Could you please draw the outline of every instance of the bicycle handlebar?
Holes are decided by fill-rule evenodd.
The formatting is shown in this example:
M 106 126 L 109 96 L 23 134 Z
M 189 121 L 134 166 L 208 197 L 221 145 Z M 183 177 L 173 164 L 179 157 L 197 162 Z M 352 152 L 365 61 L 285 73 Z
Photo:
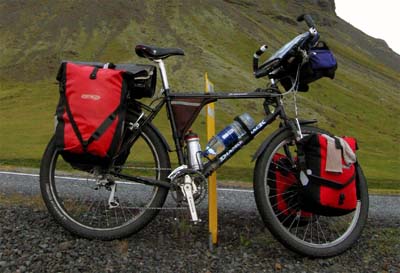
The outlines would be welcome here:
M 268 75 L 268 71 L 265 69 L 259 69 L 258 63 L 260 57 L 266 50 L 268 48 L 267 45 L 263 45 L 254 53 L 253 58 L 253 72 L 255 77 L 258 78 Z M 315 24 L 312 18 L 309 14 L 303 14 L 299 16 L 298 15 L 297 21 L 300 22 L 305 21 L 307 25 L 309 28 L 307 40 L 313 39 L 312 37 L 317 40 L 319 36 L 317 31 L 315 27 Z M 271 62 L 271 66 L 272 64 L 274 62 Z M 264 67 L 264 63 L 262 66 Z
M 315 28 L 315 24 L 312 18 L 309 14 L 303 14 L 299 16 L 298 15 L 297 21 L 300 22 L 305 21 L 308 27 L 311 28 Z

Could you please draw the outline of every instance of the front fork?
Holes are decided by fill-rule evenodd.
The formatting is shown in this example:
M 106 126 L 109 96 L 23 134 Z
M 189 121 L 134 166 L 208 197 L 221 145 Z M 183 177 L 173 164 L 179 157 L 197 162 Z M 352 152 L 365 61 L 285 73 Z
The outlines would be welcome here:
M 296 119 L 288 119 L 286 122 L 287 127 L 289 127 L 292 131 L 295 136 L 296 140 L 297 141 L 298 141 L 303 138 L 303 135 L 301 129 L 300 123 L 298 119 L 299 118 L 294 118 Z
M 298 161 L 300 165 L 300 171 L 299 178 L 303 186 L 305 186 L 308 184 L 309 180 L 305 172 L 306 169 L 304 165 L 305 159 L 305 155 L 303 151 L 303 150 L 298 147 Z M 303 137 L 301 130 L 300 122 L 299 122 L 298 118 L 293 119 L 287 120 L 287 124 L 292 131 L 295 136 L 296 142 L 300 141 Z

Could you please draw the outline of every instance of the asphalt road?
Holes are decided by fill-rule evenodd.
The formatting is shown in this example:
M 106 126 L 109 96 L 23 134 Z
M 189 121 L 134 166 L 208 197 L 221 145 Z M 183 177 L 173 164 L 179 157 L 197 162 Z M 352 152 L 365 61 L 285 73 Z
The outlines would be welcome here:
M 16 172 L 0 171 L 0 192 L 5 194 L 14 193 L 18 193 L 26 195 L 35 195 L 40 194 L 39 183 L 39 178 L 38 174 L 32 173 L 22 173 Z M 228 211 L 232 210 L 237 212 L 242 211 L 243 213 L 256 211 L 256 206 L 252 189 L 218 188 L 218 209 L 221 211 Z M 400 196 L 392 196 L 370 195 L 370 201 L 369 218 L 377 220 L 383 220 L 398 223 L 400 224 Z M 207 200 L 204 200 L 198 208 L 200 211 L 207 208 Z M 172 202 L 169 198 L 168 205 L 173 206 Z

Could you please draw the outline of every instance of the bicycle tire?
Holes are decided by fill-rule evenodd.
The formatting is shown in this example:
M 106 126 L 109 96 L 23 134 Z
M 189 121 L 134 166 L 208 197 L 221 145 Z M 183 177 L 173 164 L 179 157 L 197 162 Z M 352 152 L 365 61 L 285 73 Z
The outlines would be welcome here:
M 95 173 L 95 169 L 87 171 L 72 168 L 63 159 L 55 145 L 55 136 L 50 141 L 46 149 L 41 162 L 40 177 L 40 186 L 43 199 L 48 210 L 58 223 L 72 233 L 82 237 L 91 239 L 112 240 L 126 237 L 141 230 L 156 216 L 163 205 L 168 194 L 168 189 L 162 187 L 150 186 L 114 179 L 117 190 L 118 199 L 113 199 L 119 203 L 119 207 L 112 209 L 108 200 L 112 191 L 105 186 L 97 185 L 98 179 Z M 166 181 L 170 168 L 170 162 L 167 150 L 160 137 L 149 124 L 142 128 L 139 136 L 132 145 L 129 156 L 124 161 L 124 165 L 115 167 L 121 172 L 129 172 L 134 175 L 150 176 L 160 180 Z M 140 159 L 145 167 L 138 167 L 136 159 L 142 157 L 148 160 Z M 107 181 L 112 179 L 110 174 L 106 174 Z M 131 170 L 128 164 L 135 164 Z
M 358 201 L 356 210 L 349 214 L 338 217 L 327 217 L 315 214 L 312 214 L 308 223 L 300 221 L 296 222 L 293 218 L 287 217 L 291 221 L 291 224 L 285 224 L 282 218 L 277 213 L 271 200 L 273 200 L 270 196 L 270 188 L 267 181 L 269 171 L 274 154 L 291 152 L 296 153 L 294 142 L 294 134 L 289 130 L 284 130 L 274 138 L 258 159 L 254 171 L 254 191 L 256 204 L 264 223 L 269 230 L 275 237 L 279 241 L 286 247 L 299 254 L 310 257 L 321 258 L 335 256 L 343 252 L 352 247 L 360 236 L 367 220 L 369 201 L 367 186 L 365 177 L 359 164 L 356 164 Z M 315 127 L 304 126 L 302 129 L 303 134 L 315 133 L 324 131 Z M 300 216 L 302 215 L 301 208 L 296 208 Z M 326 233 L 329 231 L 337 234 L 335 235 Z

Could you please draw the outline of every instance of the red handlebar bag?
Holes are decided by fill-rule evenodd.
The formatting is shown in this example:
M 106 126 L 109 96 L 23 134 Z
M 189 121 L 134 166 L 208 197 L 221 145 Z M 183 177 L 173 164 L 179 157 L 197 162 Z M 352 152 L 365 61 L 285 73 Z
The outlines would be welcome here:
M 335 146 L 339 153 L 338 160 L 341 171 L 331 171 L 327 170 L 328 160 L 332 160 L 328 153 L 328 140 L 321 134 L 312 134 L 303 138 L 298 145 L 299 157 L 300 158 L 300 154 L 304 154 L 305 158 L 304 164 L 300 159 L 300 166 L 307 173 L 308 183 L 303 187 L 302 200 L 302 207 L 307 210 L 321 215 L 330 216 L 338 216 L 347 214 L 353 211 L 357 205 L 357 193 L 356 170 L 355 163 L 346 163 L 344 157 L 344 148 L 340 143 L 339 138 L 335 137 Z M 342 139 L 346 142 L 354 153 L 357 147 L 356 139 L 351 137 L 343 137 Z
M 82 164 L 89 165 L 107 165 L 116 154 L 118 152 L 122 137 L 123 126 L 126 110 L 126 85 L 124 79 L 124 71 L 76 64 L 68 62 L 64 62 L 61 66 L 60 71 L 57 78 L 60 83 L 60 100 L 57 109 L 56 144 L 65 160 L 71 163 L 75 163 L 75 167 Z

